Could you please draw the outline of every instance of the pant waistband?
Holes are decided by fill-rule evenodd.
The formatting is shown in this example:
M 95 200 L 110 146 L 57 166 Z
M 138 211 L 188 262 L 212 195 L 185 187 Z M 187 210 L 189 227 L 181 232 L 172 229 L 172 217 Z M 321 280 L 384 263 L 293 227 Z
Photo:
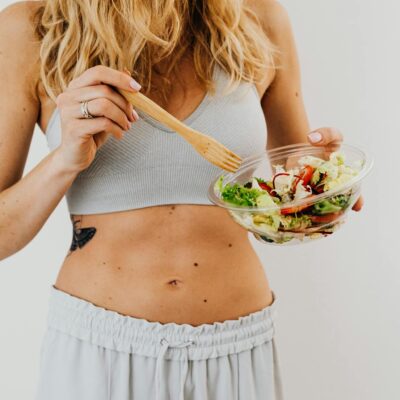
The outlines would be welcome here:
M 54 329 L 77 338 L 112 350 L 137 354 L 157 358 L 162 350 L 164 359 L 191 360 L 197 360 L 213 358 L 246 350 L 272 339 L 275 331 L 274 322 L 277 314 L 276 297 L 272 290 L 273 300 L 272 304 L 262 309 L 237 319 L 198 325 L 151 322 L 145 319 L 121 315 L 114 311 L 110 311 L 57 289 L 51 285 L 49 310 L 47 319 L 49 328 Z

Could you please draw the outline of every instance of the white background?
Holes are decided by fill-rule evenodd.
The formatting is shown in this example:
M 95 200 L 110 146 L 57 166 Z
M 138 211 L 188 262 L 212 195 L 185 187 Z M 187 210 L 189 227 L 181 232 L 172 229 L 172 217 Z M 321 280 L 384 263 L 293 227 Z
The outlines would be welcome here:
M 304 95 L 312 127 L 335 126 L 341 128 L 348 142 L 361 145 L 375 156 L 375 168 L 364 185 L 365 207 L 361 214 L 352 213 L 350 222 L 332 237 L 308 245 L 278 248 L 253 241 L 280 302 L 277 337 L 287 400 L 395 400 L 400 398 L 400 277 L 398 255 L 400 244 L 397 234 L 399 222 L 399 181 L 398 152 L 400 127 L 399 114 L 400 29 L 397 18 L 400 13 L 400 3 L 394 0 L 379 1 L 365 0 L 283 0 L 292 20 L 302 66 Z M 0 399 L 28 399 L 33 397 L 37 374 L 39 348 L 44 330 L 49 286 L 53 281 L 71 240 L 71 228 L 64 199 L 36 238 L 19 253 L 0 263 Z M 37 130 L 34 137 L 25 173 L 38 163 L 48 152 L 43 135 Z M 12 2 L 0 0 L 0 9 Z

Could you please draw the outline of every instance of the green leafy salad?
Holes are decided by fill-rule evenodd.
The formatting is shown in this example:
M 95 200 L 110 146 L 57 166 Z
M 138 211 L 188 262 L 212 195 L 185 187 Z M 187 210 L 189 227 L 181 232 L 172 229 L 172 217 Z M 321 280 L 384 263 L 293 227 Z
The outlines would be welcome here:
M 294 236 L 288 234 L 279 236 L 273 235 L 278 232 L 307 234 L 315 237 L 332 233 L 335 229 L 335 223 L 339 221 L 353 199 L 353 190 L 349 189 L 321 200 L 315 200 L 316 196 L 336 188 L 339 188 L 351 180 L 360 172 L 362 165 L 355 164 L 351 166 L 345 164 L 344 156 L 339 152 L 332 152 L 328 161 L 312 156 L 304 156 L 298 160 L 298 167 L 286 171 L 282 165 L 274 165 L 275 173 L 269 181 L 255 177 L 250 181 L 244 184 L 223 184 L 223 175 L 216 183 L 216 188 L 224 202 L 241 207 L 255 207 L 252 211 L 229 210 L 234 219 L 247 229 L 266 235 L 265 239 L 274 242 L 291 240 Z

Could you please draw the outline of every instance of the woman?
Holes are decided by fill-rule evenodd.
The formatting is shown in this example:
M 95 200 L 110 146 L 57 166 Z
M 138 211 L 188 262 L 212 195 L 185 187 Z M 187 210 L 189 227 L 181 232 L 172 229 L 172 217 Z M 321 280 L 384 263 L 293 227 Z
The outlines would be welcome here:
M 32 240 L 65 194 L 73 228 L 73 240 L 51 292 L 48 328 L 42 345 L 41 370 L 37 400 L 101 399 L 279 399 L 283 398 L 274 334 L 276 298 L 245 230 L 233 222 L 228 213 L 210 204 L 205 194 L 211 179 L 221 171 L 200 157 L 185 141 L 150 117 L 131 107 L 115 88 L 143 92 L 181 120 L 203 132 L 208 133 L 243 157 L 263 149 L 308 140 L 321 147 L 342 137 L 335 129 L 324 128 L 307 135 L 309 127 L 301 96 L 299 66 L 287 12 L 275 1 L 206 0 L 100 1 L 50 0 L 18 3 L 5 9 L 0 15 L 0 84 L 3 92 L 0 101 L 0 198 L 2 206 L 0 225 L 9 227 L 0 231 L 0 260 L 12 255 Z M 31 171 L 21 179 L 35 123 L 45 132 L 51 152 Z

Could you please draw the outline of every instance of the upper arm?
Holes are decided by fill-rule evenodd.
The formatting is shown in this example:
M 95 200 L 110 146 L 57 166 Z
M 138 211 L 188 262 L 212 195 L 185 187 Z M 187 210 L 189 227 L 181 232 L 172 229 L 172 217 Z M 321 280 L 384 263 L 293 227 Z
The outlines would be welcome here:
M 38 62 L 39 58 L 39 44 L 34 33 L 33 25 L 31 21 L 34 11 L 37 6 L 37 2 L 19 2 L 8 7 L 0 13 L 0 140 L 0 192 L 14 184 L 22 177 L 36 121 L 37 121 L 40 108 L 40 103 L 36 94 L 36 89 L 39 76 Z
M 302 94 L 300 69 L 294 36 L 287 11 L 281 4 L 274 0 L 257 0 L 257 13 L 261 23 L 268 36 L 279 50 L 276 60 L 278 66 L 273 81 L 262 97 L 261 102 L 268 126 L 268 147 L 272 148 L 283 145 L 306 141 L 306 135 L 310 129 L 304 105 Z

